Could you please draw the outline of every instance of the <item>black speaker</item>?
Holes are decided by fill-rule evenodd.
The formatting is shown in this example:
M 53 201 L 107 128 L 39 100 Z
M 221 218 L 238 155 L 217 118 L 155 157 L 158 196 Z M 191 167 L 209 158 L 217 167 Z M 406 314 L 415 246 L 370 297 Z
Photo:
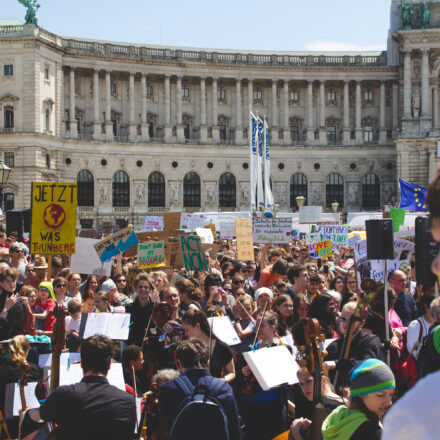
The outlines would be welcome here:
M 433 261 L 439 252 L 440 246 L 433 238 L 430 231 L 427 228 L 427 217 L 417 217 L 415 221 L 415 247 L 416 269 L 416 282 L 428 286 L 435 283 L 436 279 L 435 275 L 431 272 L 431 266 Z
M 393 224 L 392 219 L 373 219 L 373 220 L 365 220 L 367 237 L 367 260 L 381 259 L 394 259 L 394 247 Z
M 32 219 L 31 218 L 31 210 L 29 209 L 22 211 L 23 218 L 24 232 L 26 232 L 30 233 L 31 229 L 31 223 Z
M 6 214 L 6 232 L 8 236 L 9 236 L 11 232 L 15 232 L 14 231 L 18 233 L 18 241 L 23 241 L 23 226 L 22 211 L 7 211 Z

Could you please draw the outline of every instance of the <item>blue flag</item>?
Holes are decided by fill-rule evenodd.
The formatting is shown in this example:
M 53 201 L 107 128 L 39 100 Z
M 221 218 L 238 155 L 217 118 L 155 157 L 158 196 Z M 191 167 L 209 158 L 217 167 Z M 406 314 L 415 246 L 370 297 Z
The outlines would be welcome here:
M 409 210 L 420 211 L 427 211 L 427 207 L 425 201 L 427 190 L 426 188 L 403 180 L 399 179 L 400 190 L 401 194 L 400 204 L 399 208 L 404 208 Z

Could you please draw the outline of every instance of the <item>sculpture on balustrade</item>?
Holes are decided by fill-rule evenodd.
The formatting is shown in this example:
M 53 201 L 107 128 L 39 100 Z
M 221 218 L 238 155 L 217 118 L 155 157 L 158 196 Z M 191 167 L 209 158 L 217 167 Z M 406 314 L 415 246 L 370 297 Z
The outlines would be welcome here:
M 215 203 L 215 190 L 213 186 L 208 186 L 207 189 L 207 204 L 211 205 Z
M 39 9 L 40 5 L 37 0 L 18 0 L 20 3 L 24 5 L 27 9 L 27 11 L 25 17 L 25 23 L 28 24 L 38 25 L 38 21 L 36 15 L 37 10 Z
M 402 24 L 404 29 L 411 29 L 411 27 L 412 17 L 414 12 L 414 8 L 413 4 L 408 3 L 404 3 L 403 0 L 401 0 L 400 13 L 402 20 Z
M 429 3 L 426 2 L 422 5 L 421 5 L 419 9 L 419 13 L 421 18 L 421 29 L 425 29 L 429 27 L 431 10 L 430 11 L 431 5 L 431 1 L 427 2 Z
M 141 184 L 137 186 L 136 191 L 136 202 L 140 203 L 144 202 L 144 189 L 145 189 L 143 184 Z
M 171 190 L 172 194 L 171 197 L 170 204 L 178 204 L 180 201 L 180 189 L 178 184 L 174 184 L 176 185 L 171 185 Z
M 421 100 L 420 94 L 417 90 L 412 97 L 412 113 L 414 118 L 419 118 L 420 114 L 420 110 Z

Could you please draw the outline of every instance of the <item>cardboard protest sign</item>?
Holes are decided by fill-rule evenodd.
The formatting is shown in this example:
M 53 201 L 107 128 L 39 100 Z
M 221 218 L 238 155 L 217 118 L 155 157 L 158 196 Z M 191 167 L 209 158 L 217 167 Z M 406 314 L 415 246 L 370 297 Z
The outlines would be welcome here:
M 224 238 L 226 239 L 234 237 L 236 235 L 235 220 L 233 217 L 229 217 L 231 218 L 226 218 L 220 221 L 220 238 Z
M 211 223 L 212 224 L 205 225 L 204 228 L 207 228 L 211 229 L 212 235 L 215 240 L 216 236 L 216 229 L 215 224 Z
M 186 231 L 194 231 L 198 228 L 202 228 L 209 223 L 207 218 L 200 214 L 181 213 L 180 225 L 180 229 Z
M 32 218 L 31 231 L 31 241 L 29 244 L 30 254 L 75 254 L 76 217 L 77 211 L 77 183 L 45 182 L 32 182 L 31 195 Z
M 316 247 L 315 248 L 320 258 L 328 258 L 332 256 L 332 249 L 331 242 L 328 240 L 324 240 L 326 241 L 321 241 L 316 243 Z
M 135 232 L 139 242 L 156 241 L 161 240 L 165 240 L 165 241 L 169 239 L 169 233 L 168 229 L 163 231 Z M 137 247 L 135 246 L 131 248 L 124 251 L 124 257 L 134 257 L 137 253 Z
M 292 232 L 292 222 L 290 218 L 253 218 L 253 241 L 256 243 L 287 243 L 290 241 Z
M 344 246 L 348 245 L 348 225 L 316 225 L 314 231 L 315 234 L 321 234 L 321 241 L 329 240 L 333 243 L 339 244 Z
M 130 226 L 110 236 L 105 238 L 94 245 L 94 247 L 99 257 L 102 262 L 110 261 L 112 257 L 117 255 L 122 252 L 132 247 L 137 245 L 139 241 L 135 233 Z
M 254 259 L 253 244 L 253 240 L 251 224 L 251 220 L 247 218 L 235 218 L 235 224 L 237 243 L 237 258 L 243 261 L 252 260 Z
M 212 234 L 212 232 L 210 228 L 196 228 L 195 233 L 201 238 L 201 242 L 204 244 L 210 244 L 214 242 L 214 238 Z
M 163 228 L 167 230 L 172 231 L 179 229 L 180 227 L 181 212 L 168 212 L 163 214 Z
M 202 270 L 207 271 L 208 269 L 206 260 L 204 252 L 202 248 L 201 241 L 200 237 L 193 235 L 179 235 L 179 242 L 183 257 L 185 269 L 189 271 L 198 271 Z
M 112 264 L 111 262 L 102 263 L 95 250 L 94 246 L 99 240 L 88 238 L 76 237 L 76 252 L 71 256 L 70 271 L 82 274 L 91 274 L 99 276 L 110 276 L 111 272 Z
M 138 243 L 137 257 L 138 261 L 138 268 L 144 269 L 148 269 L 161 266 L 165 266 L 165 260 L 164 253 L 165 249 L 164 245 L 164 241 L 150 241 L 148 242 L 142 242 Z
M 145 218 L 145 222 L 144 231 L 154 231 L 152 230 L 158 231 L 162 231 L 164 226 L 164 218 L 161 216 L 146 216 Z
M 181 269 L 184 265 L 183 257 L 179 243 L 179 241 L 169 241 L 165 243 L 165 258 L 167 265 L 172 267 L 176 269 Z

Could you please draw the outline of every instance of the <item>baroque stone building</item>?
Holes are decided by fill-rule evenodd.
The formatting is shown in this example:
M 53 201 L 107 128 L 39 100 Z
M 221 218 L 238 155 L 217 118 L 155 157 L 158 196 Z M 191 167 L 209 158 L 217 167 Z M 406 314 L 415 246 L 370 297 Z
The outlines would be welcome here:
M 398 0 L 392 0 L 388 52 L 341 53 L 270 52 L 161 47 L 62 37 L 35 26 L 12 21 L 0 21 L 0 151 L 5 162 L 13 167 L 8 184 L 4 189 L 4 209 L 26 209 L 30 203 L 30 182 L 34 180 L 77 181 L 79 185 L 79 222 L 83 228 L 127 221 L 141 226 L 145 216 L 166 211 L 222 211 L 249 210 L 249 108 L 266 118 L 270 127 L 271 179 L 275 201 L 281 211 L 296 210 L 296 196 L 305 195 L 307 204 L 324 206 L 328 210 L 335 199 L 345 211 L 378 209 L 382 204 L 397 202 L 397 176 L 425 186 L 436 169 L 439 128 L 438 76 L 440 68 L 440 2 L 432 2 L 429 27 L 422 29 L 418 9 L 422 2 L 417 2 L 409 29 L 400 18 Z

